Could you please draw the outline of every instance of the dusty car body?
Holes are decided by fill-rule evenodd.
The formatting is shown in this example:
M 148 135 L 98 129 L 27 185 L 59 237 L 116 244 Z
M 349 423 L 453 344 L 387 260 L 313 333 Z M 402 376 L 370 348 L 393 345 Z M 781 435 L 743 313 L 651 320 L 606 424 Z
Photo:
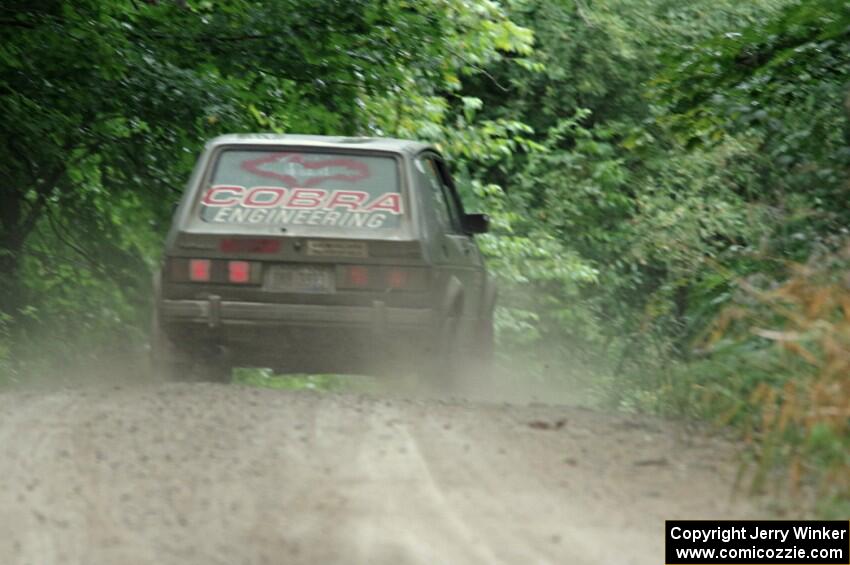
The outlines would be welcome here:
M 487 272 L 474 236 L 487 230 L 489 220 L 481 214 L 466 214 L 443 158 L 433 146 L 406 140 L 289 135 L 226 135 L 210 141 L 200 157 L 176 212 L 166 241 L 162 264 L 154 279 L 155 299 L 152 336 L 152 359 L 159 370 L 176 377 L 228 378 L 232 366 L 262 366 L 290 372 L 371 372 L 398 361 L 412 368 L 427 366 L 443 374 L 457 371 L 460 359 L 486 359 L 491 350 L 495 284 Z

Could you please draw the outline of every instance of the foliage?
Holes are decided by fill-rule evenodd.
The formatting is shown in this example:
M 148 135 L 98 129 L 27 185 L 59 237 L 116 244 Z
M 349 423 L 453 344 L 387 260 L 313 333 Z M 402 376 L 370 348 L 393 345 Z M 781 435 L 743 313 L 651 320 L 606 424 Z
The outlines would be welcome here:
M 756 218 L 762 230 L 757 239 L 749 238 L 736 260 L 714 264 L 724 278 L 743 275 L 744 303 L 725 308 L 715 324 L 716 331 L 730 340 L 704 351 L 710 358 L 677 371 L 680 382 L 666 381 L 675 403 L 687 411 L 697 410 L 750 428 L 760 454 L 755 486 L 761 486 L 779 464 L 792 487 L 817 485 L 818 500 L 848 501 L 848 459 L 847 351 L 846 284 L 839 281 L 848 263 L 836 252 L 850 216 L 847 202 L 850 126 L 846 104 L 850 79 L 850 56 L 847 39 L 850 11 L 846 3 L 822 0 L 791 3 L 774 15 L 732 33 L 722 34 L 672 58 L 654 80 L 650 94 L 656 103 L 657 124 L 690 153 L 715 153 L 732 141 L 749 145 L 749 155 L 726 169 L 736 175 L 746 166 L 750 173 L 732 190 L 745 205 L 761 211 Z M 724 305 L 733 297 L 726 283 L 713 302 Z M 786 260 L 807 261 L 807 267 L 796 267 L 785 281 Z M 696 399 L 690 394 L 692 385 L 702 392 Z M 669 393 L 660 395 L 661 403 L 671 400 Z
M 234 373 L 233 383 L 249 386 L 282 390 L 299 390 L 334 391 L 344 389 L 347 383 L 345 379 L 336 375 L 276 375 L 266 369 L 257 369 L 237 368 Z
M 535 335 L 556 334 L 571 342 L 579 332 L 579 351 L 601 351 L 615 377 L 610 385 L 619 404 L 711 417 L 737 406 L 740 425 L 764 411 L 749 396 L 785 378 L 808 384 L 812 372 L 746 340 L 722 361 L 736 369 L 716 374 L 717 353 L 694 341 L 733 299 L 740 277 L 781 278 L 786 258 L 799 260 L 835 248 L 834 237 L 847 231 L 848 126 L 846 104 L 850 64 L 846 35 L 850 21 L 847 4 L 828 0 L 810 2 L 682 3 L 635 0 L 600 4 L 577 2 L 527 2 L 514 11 L 520 22 L 534 29 L 538 42 L 527 66 L 495 66 L 495 81 L 512 86 L 515 98 L 503 105 L 481 75 L 467 81 L 467 89 L 484 99 L 484 114 L 531 124 L 541 147 L 492 166 L 485 179 L 505 185 L 518 217 L 532 220 L 518 225 L 516 235 L 547 234 L 571 262 L 596 273 L 568 292 L 531 280 L 538 303 L 519 319 Z M 835 479 L 837 471 L 812 452 L 799 452 L 812 474 Z M 729 404 L 703 403 L 690 392 L 703 377 L 717 387 L 715 393 Z M 572 318 L 558 319 L 544 315 L 562 298 Z M 825 481 L 828 489 L 848 498 L 840 482 Z M 830 432 L 846 448 L 847 429 Z M 785 437 L 777 443 L 787 450 L 794 443 Z M 770 446 L 771 438 L 762 434 L 759 445 Z
M 726 308 L 707 331 L 703 341 L 707 359 L 692 366 L 674 385 L 681 405 L 715 417 L 723 424 L 734 422 L 742 426 L 757 449 L 758 461 L 753 476 L 755 489 L 775 486 L 777 491 L 812 495 L 823 504 L 850 498 L 850 379 L 850 280 L 846 275 L 850 266 L 850 246 L 844 252 L 813 257 L 808 264 L 791 264 L 789 276 L 780 281 L 772 281 L 758 275 L 740 280 L 734 303 Z
M 731 136 L 753 140 L 762 159 L 760 168 L 761 182 L 747 184 L 747 199 L 759 198 L 789 215 L 786 226 L 796 240 L 809 240 L 826 231 L 834 231 L 847 224 L 848 216 L 846 172 L 850 166 L 848 112 L 846 108 L 850 53 L 850 7 L 843 1 L 819 0 L 792 4 L 776 18 L 767 20 L 735 33 L 726 34 L 694 49 L 655 80 L 657 94 L 672 110 L 660 119 L 682 143 L 711 147 Z M 776 241 L 775 249 L 802 257 L 808 249 L 781 236 Z
M 496 63 L 489 74 L 466 78 L 463 88 L 483 101 L 482 117 L 517 121 L 533 126 L 533 144 L 506 159 L 490 164 L 482 182 L 502 185 L 517 216 L 531 220 L 515 228 L 533 242 L 543 234 L 561 248 L 560 255 L 572 258 L 567 263 L 599 273 L 566 293 L 543 285 L 536 288 L 540 311 L 550 312 L 552 300 L 567 305 L 568 317 L 531 318 L 540 333 L 559 336 L 601 352 L 601 357 L 620 359 L 613 364 L 624 374 L 639 367 L 657 367 L 672 353 L 687 357 L 687 341 L 711 316 L 728 280 L 719 280 L 712 265 L 720 260 L 740 263 L 742 254 L 757 245 L 771 228 L 772 209 L 741 194 L 741 187 L 761 183 L 765 164 L 757 144 L 743 135 L 694 152 L 670 132 L 666 107 L 648 97 L 647 85 L 664 69 L 662 59 L 731 29 L 742 29 L 756 19 L 775 15 L 787 1 L 670 3 L 653 0 L 624 0 L 608 3 L 542 0 L 514 5 L 516 20 L 534 30 L 537 43 L 525 64 Z M 510 104 L 503 103 L 499 86 L 511 93 Z

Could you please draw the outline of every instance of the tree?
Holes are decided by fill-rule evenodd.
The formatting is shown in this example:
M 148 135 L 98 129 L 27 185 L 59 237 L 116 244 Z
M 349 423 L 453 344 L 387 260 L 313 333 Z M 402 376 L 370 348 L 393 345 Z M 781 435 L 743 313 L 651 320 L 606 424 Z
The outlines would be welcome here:
M 437 0 L 415 5 L 402 1 L 303 0 L 202 2 L 73 1 L 54 0 L 46 3 L 7 2 L 0 12 L 0 90 L 3 96 L 0 117 L 6 128 L 0 154 L 6 185 L 0 194 L 0 311 L 13 315 L 25 299 L 20 273 L 28 239 L 36 227 L 53 213 L 57 233 L 73 228 L 62 216 L 104 235 L 122 228 L 104 217 L 106 209 L 118 210 L 129 201 L 137 213 L 149 215 L 151 220 L 164 220 L 203 140 L 218 133 L 260 130 L 347 134 L 366 134 L 371 127 L 364 101 L 403 90 L 412 94 L 423 85 L 432 92 L 447 81 L 462 57 L 455 52 L 458 36 L 487 32 L 502 38 L 507 20 L 497 7 L 480 8 L 451 0 Z M 121 238 L 124 254 L 144 268 L 143 253 Z M 497 48 L 492 43 L 481 42 L 468 53 L 487 59 Z M 87 255 L 97 262 L 106 250 L 102 247 Z M 108 236 L 100 240 L 118 253 Z

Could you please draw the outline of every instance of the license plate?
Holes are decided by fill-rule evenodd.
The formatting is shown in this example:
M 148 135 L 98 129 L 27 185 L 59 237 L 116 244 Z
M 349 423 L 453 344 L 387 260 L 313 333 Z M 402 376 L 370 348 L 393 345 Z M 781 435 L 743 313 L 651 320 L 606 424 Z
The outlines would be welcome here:
M 267 283 L 267 288 L 272 291 L 283 292 L 328 293 L 333 291 L 333 273 L 330 268 L 321 266 L 283 265 L 272 267 Z

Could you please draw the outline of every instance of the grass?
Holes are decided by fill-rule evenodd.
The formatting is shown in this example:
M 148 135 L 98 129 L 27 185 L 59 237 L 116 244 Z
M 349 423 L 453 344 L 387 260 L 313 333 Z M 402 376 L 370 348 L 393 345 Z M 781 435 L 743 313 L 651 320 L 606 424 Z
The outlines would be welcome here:
M 741 296 L 737 304 L 720 313 L 703 345 L 713 353 L 708 360 L 688 366 L 668 384 L 675 402 L 723 424 L 731 424 L 741 430 L 756 456 L 750 470 L 752 489 L 789 499 L 800 510 L 804 509 L 826 518 L 845 518 L 850 507 L 850 281 L 846 280 L 850 259 L 850 248 L 846 254 L 820 258 L 805 265 L 792 265 L 786 279 L 756 288 L 741 280 Z
M 346 390 L 351 387 L 350 379 L 340 375 L 326 374 L 311 375 L 307 374 L 292 374 L 282 375 L 274 374 L 270 369 L 244 368 L 234 369 L 233 382 L 242 385 L 281 390 L 308 390 L 328 392 Z
M 378 393 L 385 389 L 387 385 L 386 379 L 362 375 L 318 374 L 275 374 L 271 369 L 253 368 L 236 368 L 233 373 L 233 383 L 248 386 L 280 390 L 305 390 L 321 392 L 345 392 Z
M 843 252 L 815 257 L 806 264 L 790 264 L 781 276 L 770 281 L 766 276 L 740 280 L 734 303 L 722 311 L 693 348 L 701 353 L 699 359 L 617 377 L 616 397 L 620 405 L 670 416 L 707 420 L 737 430 L 751 449 L 741 468 L 741 477 L 753 492 L 769 495 L 780 509 L 796 514 L 803 513 L 831 519 L 846 519 L 850 506 L 850 274 L 850 246 Z

